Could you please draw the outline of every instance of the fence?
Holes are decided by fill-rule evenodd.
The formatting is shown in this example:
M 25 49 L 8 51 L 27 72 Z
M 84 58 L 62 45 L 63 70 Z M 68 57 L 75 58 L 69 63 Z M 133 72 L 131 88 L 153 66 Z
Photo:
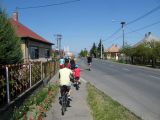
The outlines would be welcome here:
M 26 64 L 20 64 L 12 65 L 0 66 L 0 107 L 2 107 L 6 105 L 6 104 L 10 104 L 13 101 L 19 96 L 23 94 L 28 90 L 32 88 L 33 86 L 37 84 L 41 81 L 45 79 L 49 80 L 56 72 L 59 66 L 57 61 L 53 62 L 49 61 L 44 63 L 42 62 L 34 62 Z

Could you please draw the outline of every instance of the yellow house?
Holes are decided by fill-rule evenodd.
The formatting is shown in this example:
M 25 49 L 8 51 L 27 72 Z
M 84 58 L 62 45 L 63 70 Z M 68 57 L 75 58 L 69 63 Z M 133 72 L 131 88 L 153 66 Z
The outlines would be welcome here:
M 54 45 L 54 44 L 49 42 L 45 39 L 39 35 L 34 32 L 30 29 L 22 24 L 18 21 L 18 12 L 14 12 L 11 20 L 11 23 L 15 29 L 16 33 L 21 39 L 21 47 L 22 49 L 24 62 L 35 61 L 46 61 L 51 60 L 51 55 L 52 45 Z
M 112 46 L 105 50 L 105 55 L 106 59 L 113 59 L 118 60 L 118 58 L 120 54 L 120 49 L 117 45 L 113 44 L 112 45 Z

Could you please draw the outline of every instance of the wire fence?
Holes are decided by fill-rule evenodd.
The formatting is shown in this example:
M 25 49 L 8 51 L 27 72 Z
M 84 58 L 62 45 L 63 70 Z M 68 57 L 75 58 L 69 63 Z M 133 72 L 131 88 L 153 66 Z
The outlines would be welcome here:
M 0 66 L 0 108 L 4 107 L 5 105 L 9 104 L 14 101 L 17 97 L 23 94 L 30 89 L 35 85 L 41 81 L 46 80 L 50 80 L 55 74 L 59 67 L 59 65 L 58 61 L 50 61 L 46 62 L 35 62 L 24 64 L 18 64 L 10 65 Z

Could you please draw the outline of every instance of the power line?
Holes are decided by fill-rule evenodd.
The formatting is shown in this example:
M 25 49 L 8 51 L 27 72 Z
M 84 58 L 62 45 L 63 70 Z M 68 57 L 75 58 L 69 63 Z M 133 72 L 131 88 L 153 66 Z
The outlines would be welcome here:
M 38 6 L 34 6 L 24 7 L 17 7 L 17 9 L 30 9 L 39 8 L 48 7 L 60 5 L 67 4 L 80 1 L 81 0 L 70 0 L 72 1 L 67 1 L 59 3 L 50 4 Z
M 127 32 L 126 35 L 136 32 L 138 32 L 139 31 L 147 28 L 155 25 L 160 23 L 160 21 L 155 22 L 153 23 L 142 27 L 131 31 L 132 32 Z M 123 37 L 121 36 L 123 35 L 119 36 L 109 41 L 110 42 L 112 42 L 117 39 Z
M 126 25 L 130 25 L 130 24 L 134 23 L 139 20 L 142 19 L 147 16 L 160 9 L 160 5 L 156 7 L 151 10 L 143 15 L 127 23 Z
M 120 28 L 118 28 L 115 32 L 106 39 L 102 41 L 105 41 L 112 38 L 113 37 L 122 29 Z
M 143 36 L 143 34 L 139 33 L 139 32 L 134 30 L 131 28 L 127 26 L 126 28 L 130 29 L 131 32 L 135 31 L 135 34 L 136 32 L 139 36 Z
M 156 21 L 158 22 L 155 22 L 151 24 L 145 26 L 132 31 L 132 32 L 125 33 L 128 34 L 133 33 L 147 28 L 160 23 L 160 21 Z
M 136 32 L 140 35 L 142 34 L 138 33 L 138 31 L 140 31 L 149 27 L 151 27 L 157 24 L 160 24 L 160 21 L 158 21 L 153 23 L 142 27 L 134 30 L 131 30 L 131 32 L 127 32 L 126 35 Z M 116 39 L 117 39 L 121 37 L 122 37 L 122 35 L 115 38 Z

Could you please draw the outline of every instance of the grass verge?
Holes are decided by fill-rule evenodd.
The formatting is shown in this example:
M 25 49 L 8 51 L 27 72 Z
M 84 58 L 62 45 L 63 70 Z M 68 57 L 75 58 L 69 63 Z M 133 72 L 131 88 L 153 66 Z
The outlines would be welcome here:
M 134 114 L 128 110 L 120 104 L 112 99 L 112 98 L 108 96 L 99 90 L 89 83 L 87 83 L 88 96 L 87 100 L 92 112 L 93 118 L 93 120 L 140 120 L 142 119 L 138 117 Z
M 57 84 L 50 84 L 48 85 L 39 91 L 33 96 L 32 96 L 27 100 L 25 101 L 23 105 L 17 108 L 14 108 L 14 110 L 11 120 L 42 120 L 42 118 L 46 116 L 46 112 L 50 109 L 52 105 L 51 105 L 55 98 L 58 92 L 58 88 L 59 88 Z

